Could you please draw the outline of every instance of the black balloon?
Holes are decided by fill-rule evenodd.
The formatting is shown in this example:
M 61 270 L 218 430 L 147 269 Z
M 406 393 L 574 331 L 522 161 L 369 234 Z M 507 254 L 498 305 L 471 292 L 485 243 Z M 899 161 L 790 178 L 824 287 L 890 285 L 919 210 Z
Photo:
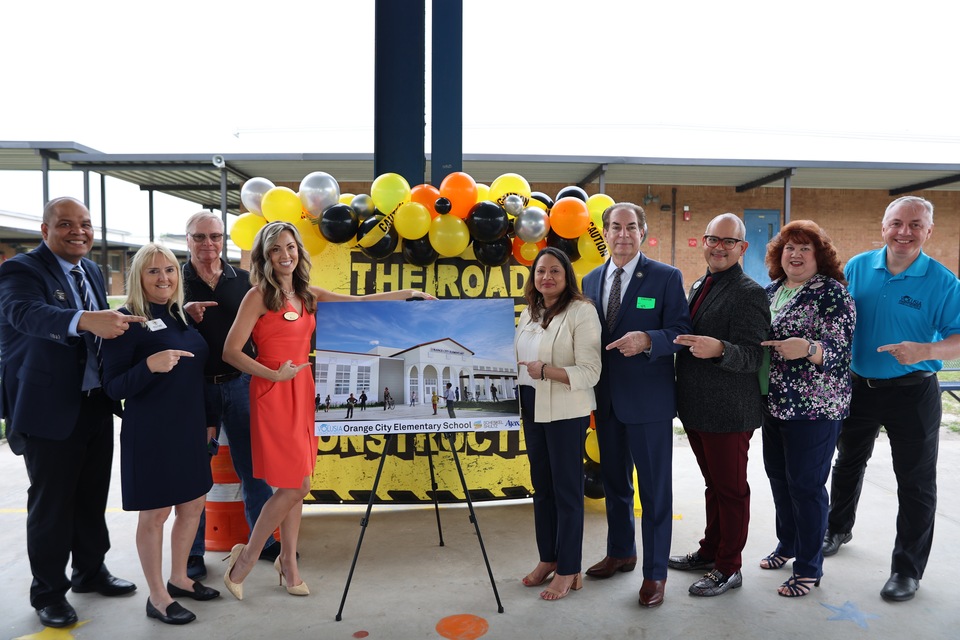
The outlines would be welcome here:
M 448 214 L 452 208 L 452 204 L 450 200 L 444 197 L 441 197 L 436 200 L 434 207 L 437 213 L 442 214 Z
M 509 237 L 505 236 L 498 240 L 491 242 L 474 241 L 473 246 L 475 255 L 478 261 L 485 266 L 494 267 L 502 266 L 507 263 L 512 254 L 512 242 Z
M 361 252 L 368 257 L 375 260 L 383 259 L 395 251 L 399 241 L 397 233 L 391 228 L 382 238 L 371 246 L 367 247 L 361 247 Z M 382 218 L 374 216 L 362 222 L 357 233 L 357 237 L 358 241 L 378 225 Z
M 556 200 L 566 197 L 575 197 L 585 202 L 588 200 L 588 195 L 583 189 L 575 185 L 571 185 L 563 188 L 557 193 Z
M 349 205 L 337 204 L 326 209 L 322 215 L 319 226 L 321 234 L 329 241 L 336 244 L 344 243 L 350 240 L 357 234 L 360 224 L 357 214 Z
M 551 209 L 554 205 L 554 201 L 550 197 L 545 194 L 541 192 L 531 192 L 531 198 L 537 200 L 545 205 L 547 210 Z
M 356 213 L 360 220 L 365 220 L 373 216 L 377 213 L 371 197 L 366 194 L 359 194 L 352 199 L 350 205 Z
M 571 262 L 575 262 L 581 258 L 577 238 L 570 239 L 564 238 L 558 235 L 551 229 L 547 236 L 547 245 L 558 249 L 564 252 L 570 258 Z
M 482 201 L 473 206 L 467 216 L 465 221 L 473 239 L 482 242 L 492 242 L 503 237 L 507 232 L 509 222 L 506 211 L 493 201 Z
M 604 492 L 600 464 L 589 459 L 585 459 L 583 468 L 584 472 L 584 495 L 589 498 L 594 499 L 600 499 L 604 498 Z
M 433 248 L 429 241 L 429 236 L 427 235 L 422 238 L 413 240 L 404 239 L 402 243 L 402 254 L 405 261 L 410 264 L 423 267 L 427 266 L 436 261 L 439 256 L 438 252 Z

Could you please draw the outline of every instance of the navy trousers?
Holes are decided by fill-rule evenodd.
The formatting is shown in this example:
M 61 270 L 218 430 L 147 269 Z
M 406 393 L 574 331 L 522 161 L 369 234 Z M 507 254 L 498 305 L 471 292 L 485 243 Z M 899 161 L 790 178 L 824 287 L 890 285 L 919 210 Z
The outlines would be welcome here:
M 579 573 L 581 568 L 584 515 L 583 439 L 589 424 L 589 416 L 542 423 L 534 421 L 535 388 L 524 385 L 520 387 L 521 415 L 534 495 L 533 500 L 536 536 L 540 562 L 557 562 L 556 574 L 567 575 Z
M 806 578 L 819 578 L 822 574 L 822 542 L 826 528 L 828 505 L 826 483 L 841 421 L 837 420 L 781 420 L 765 413 L 762 431 L 764 464 L 770 483 L 776 510 L 776 531 L 779 543 L 775 552 L 780 556 L 794 557 L 793 574 Z

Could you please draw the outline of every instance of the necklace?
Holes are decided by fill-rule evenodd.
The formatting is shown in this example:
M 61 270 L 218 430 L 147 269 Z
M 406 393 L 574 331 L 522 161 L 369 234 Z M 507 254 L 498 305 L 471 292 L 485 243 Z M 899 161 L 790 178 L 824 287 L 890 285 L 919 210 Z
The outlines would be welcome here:
M 209 278 L 202 277 L 203 281 L 212 289 L 215 289 L 218 283 L 220 276 L 222 272 L 220 273 L 215 273 L 212 277 L 208 279 Z
M 282 288 L 281 287 L 281 291 L 286 297 L 291 298 L 295 296 L 295 291 L 288 291 Z

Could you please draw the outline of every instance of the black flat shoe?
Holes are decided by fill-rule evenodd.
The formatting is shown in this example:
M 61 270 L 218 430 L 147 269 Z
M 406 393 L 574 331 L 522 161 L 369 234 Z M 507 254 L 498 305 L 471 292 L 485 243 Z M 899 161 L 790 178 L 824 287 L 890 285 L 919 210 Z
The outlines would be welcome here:
M 919 580 L 893 572 L 881 591 L 881 596 L 884 600 L 893 601 L 906 601 L 912 599 L 915 595 L 919 587 Z
M 822 552 L 824 557 L 834 556 L 839 550 L 842 545 L 851 541 L 853 536 L 851 532 L 843 533 L 833 533 L 827 530 L 822 545 Z
M 211 600 L 220 596 L 220 591 L 206 586 L 194 580 L 192 590 L 186 590 L 178 587 L 169 582 L 167 584 L 167 591 L 171 597 L 178 598 L 190 598 L 194 600 L 201 601 Z
M 166 614 L 162 614 L 151 602 L 148 597 L 146 608 L 146 613 L 147 617 L 156 619 L 166 624 L 177 625 L 183 625 L 196 620 L 196 615 L 184 608 L 180 604 L 176 602 L 171 603 L 167 608 Z
M 61 601 L 36 610 L 42 624 L 47 627 L 60 628 L 69 626 L 75 624 L 78 620 L 77 614 L 73 607 L 65 600 Z

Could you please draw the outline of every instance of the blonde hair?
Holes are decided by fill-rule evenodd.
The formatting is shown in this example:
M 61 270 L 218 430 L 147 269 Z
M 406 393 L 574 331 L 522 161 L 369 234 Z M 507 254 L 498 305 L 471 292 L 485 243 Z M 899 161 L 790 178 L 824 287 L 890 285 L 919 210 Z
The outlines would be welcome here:
M 177 281 L 175 291 L 166 304 L 169 313 L 185 323 L 187 322 L 182 310 L 184 297 L 180 266 L 174 254 L 165 246 L 155 243 L 150 243 L 141 247 L 134 256 L 127 279 L 127 297 L 124 306 L 131 314 L 153 319 L 150 309 L 150 304 L 146 298 L 142 283 L 142 273 L 152 262 L 157 255 L 162 255 L 177 271 Z
M 286 222 L 272 222 L 261 228 L 256 235 L 251 253 L 250 283 L 261 292 L 265 306 L 272 311 L 279 311 L 283 306 L 285 297 L 278 282 L 275 277 L 269 255 L 270 250 L 277 245 L 280 234 L 284 231 L 290 231 L 297 245 L 297 265 L 292 276 L 293 292 L 304 301 L 304 310 L 308 313 L 314 313 L 316 306 L 316 298 L 309 288 L 311 264 L 309 252 L 305 249 L 299 233 L 293 224 Z

